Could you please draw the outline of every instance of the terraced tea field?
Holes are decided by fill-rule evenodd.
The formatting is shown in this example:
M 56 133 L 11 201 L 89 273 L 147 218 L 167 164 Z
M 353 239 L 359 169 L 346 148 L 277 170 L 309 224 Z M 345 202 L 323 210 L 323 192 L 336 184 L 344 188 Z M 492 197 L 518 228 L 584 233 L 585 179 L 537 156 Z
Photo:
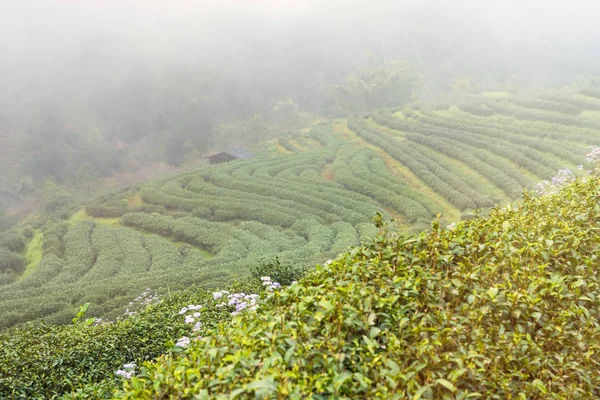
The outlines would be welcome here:
M 16 257 L 19 250 L 28 263 L 25 274 L 0 274 L 0 323 L 2 328 L 42 317 L 49 322 L 68 322 L 79 305 L 90 301 L 90 315 L 114 318 L 121 314 L 129 302 L 148 287 L 165 292 L 190 285 L 219 286 L 247 275 L 250 267 L 266 259 L 307 265 L 322 261 L 372 237 L 376 231 L 370 220 L 376 211 L 396 219 L 400 230 L 424 230 L 438 212 L 447 224 L 466 216 L 474 209 L 487 208 L 517 199 L 523 190 L 555 175 L 558 169 L 584 167 L 587 147 L 600 144 L 600 100 L 595 93 L 558 92 L 530 97 L 507 97 L 498 100 L 482 94 L 457 104 L 413 105 L 399 109 L 378 110 L 371 113 L 314 125 L 309 131 L 280 136 L 276 143 L 266 144 L 257 158 L 207 167 L 147 183 L 114 195 L 97 199 L 66 222 L 38 229 L 23 250 L 4 249 Z M 41 247 L 43 254 L 40 260 L 26 256 Z

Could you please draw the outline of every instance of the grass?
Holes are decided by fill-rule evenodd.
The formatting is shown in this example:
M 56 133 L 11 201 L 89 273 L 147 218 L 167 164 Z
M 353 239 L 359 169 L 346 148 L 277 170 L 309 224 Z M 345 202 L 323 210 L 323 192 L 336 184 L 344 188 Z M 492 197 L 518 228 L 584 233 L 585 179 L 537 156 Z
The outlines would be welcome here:
M 112 227 L 120 227 L 120 218 L 105 218 L 95 217 L 91 216 L 86 213 L 85 209 L 82 209 L 74 214 L 69 220 L 70 225 L 75 225 L 80 222 L 90 220 L 100 224 Z M 141 202 L 141 196 L 140 199 Z
M 481 95 L 484 97 L 495 99 L 509 99 L 514 96 L 511 93 L 503 91 L 489 91 L 487 92 L 483 92 Z
M 36 231 L 32 239 L 28 243 L 25 251 L 25 255 L 27 264 L 25 269 L 23 273 L 19 278 L 21 280 L 32 274 L 36 270 L 42 259 L 43 255 L 43 233 L 39 231 Z
M 369 118 L 365 120 L 365 121 L 367 125 L 384 132 L 394 135 L 397 140 L 400 141 L 406 140 L 405 135 L 407 134 L 406 133 L 399 130 L 395 130 L 391 128 L 377 124 L 370 116 Z M 403 118 L 401 119 L 405 119 L 407 118 Z M 397 114 L 392 114 L 395 115 Z

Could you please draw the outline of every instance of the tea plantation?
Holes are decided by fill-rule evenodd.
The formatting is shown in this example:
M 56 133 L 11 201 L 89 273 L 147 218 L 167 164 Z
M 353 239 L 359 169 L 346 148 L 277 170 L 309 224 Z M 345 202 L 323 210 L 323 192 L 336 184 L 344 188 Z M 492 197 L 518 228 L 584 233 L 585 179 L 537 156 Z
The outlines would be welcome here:
M 416 104 L 396 109 L 384 109 L 340 120 L 317 123 L 309 130 L 280 135 L 277 141 L 257 147 L 258 157 L 206 167 L 142 184 L 90 200 L 86 207 L 61 222 L 25 223 L 0 237 L 0 330 L 43 319 L 46 323 L 69 323 L 81 304 L 90 303 L 88 315 L 112 320 L 126 313 L 129 303 L 147 288 L 162 294 L 189 287 L 216 288 L 247 279 L 251 267 L 276 260 L 300 266 L 309 266 L 340 254 L 352 246 L 368 243 L 377 231 L 369 221 L 376 212 L 395 220 L 396 228 L 405 233 L 427 230 L 438 212 L 444 225 L 473 217 L 473 210 L 508 204 L 540 181 L 553 177 L 560 168 L 568 168 L 576 174 L 590 167 L 584 160 L 589 147 L 600 145 L 600 99 L 594 91 L 559 90 L 533 95 L 485 94 L 465 97 L 452 104 Z
M 522 202 L 492 209 L 489 214 L 445 227 L 436 219 L 430 232 L 400 236 L 379 217 L 374 218 L 378 232 L 371 243 L 355 248 L 307 273 L 280 263 L 267 264 L 253 270 L 252 277 L 244 284 L 217 291 L 195 289 L 164 295 L 159 300 L 149 291 L 135 301 L 137 313 L 108 323 L 86 318 L 84 306 L 72 325 L 11 329 L 0 335 L 0 398 L 26 399 L 57 398 L 65 399 L 104 398 L 130 399 L 333 398 L 445 399 L 490 398 L 597 398 L 600 394 L 600 377 L 596 372 L 600 359 L 600 285 L 597 268 L 600 245 L 600 177 L 595 174 L 566 184 L 555 193 L 539 197 L 526 193 Z
M 320 266 L 301 281 L 271 295 L 257 312 L 236 316 L 231 323 L 221 324 L 208 336 L 192 341 L 183 354 L 167 355 L 143 366 L 139 374 L 125 383 L 125 389 L 115 397 L 124 399 L 191 398 L 351 398 L 424 399 L 599 398 L 600 376 L 596 371 L 600 362 L 600 284 L 597 269 L 600 246 L 600 179 L 596 177 L 569 185 L 559 193 L 538 198 L 527 195 L 521 203 L 494 209 L 489 215 L 446 228 L 434 221 L 432 233 L 413 236 L 379 235 L 371 245 L 353 249 L 329 265 Z

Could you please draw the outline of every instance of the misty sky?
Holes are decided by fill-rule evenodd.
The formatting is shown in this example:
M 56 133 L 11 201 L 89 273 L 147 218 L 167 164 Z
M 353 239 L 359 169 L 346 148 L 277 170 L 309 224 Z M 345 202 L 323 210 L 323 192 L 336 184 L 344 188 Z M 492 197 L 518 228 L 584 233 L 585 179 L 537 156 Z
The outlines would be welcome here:
M 143 58 L 151 64 L 168 60 L 205 60 L 209 63 L 214 54 L 227 57 L 228 52 L 247 51 L 247 44 L 290 40 L 290 46 L 314 46 L 323 42 L 337 47 L 350 46 L 361 47 L 365 43 L 391 43 L 398 47 L 421 46 L 415 36 L 429 36 L 434 41 L 454 42 L 453 47 L 462 51 L 476 43 L 490 43 L 486 52 L 493 53 L 496 48 L 528 47 L 543 53 L 548 43 L 557 43 L 573 52 L 589 53 L 600 37 L 600 4 L 595 0 L 558 1 L 554 0 L 412 0 L 408 1 L 394 0 L 181 0 L 1 0 L 0 5 L 0 75 L 6 81 L 16 81 L 20 75 L 51 76 L 76 64 L 92 53 L 91 63 L 103 68 L 101 63 L 128 57 L 132 60 Z M 269 57 L 268 51 L 264 51 L 261 57 Z M 304 32 L 307 37 L 302 44 Z
M 142 43 L 162 38 L 171 41 L 177 41 L 181 35 L 190 36 L 205 34 L 209 26 L 213 39 L 228 35 L 244 26 L 251 26 L 258 31 L 269 26 L 284 25 L 297 20 L 315 18 L 330 24 L 343 26 L 350 21 L 361 21 L 374 24 L 383 30 L 394 21 L 418 25 L 420 29 L 442 33 L 449 25 L 456 29 L 468 29 L 473 26 L 486 28 L 490 34 L 505 36 L 507 40 L 513 40 L 523 33 L 529 37 L 560 34 L 571 36 L 596 35 L 599 31 L 600 4 L 594 0 L 559 1 L 555 0 L 504 0 L 500 1 L 472 0 L 353 1 L 349 0 L 158 0 L 1 0 L 0 5 L 0 41 L 3 51 L 20 52 L 44 52 L 91 34 L 110 33 L 118 37 L 122 36 Z

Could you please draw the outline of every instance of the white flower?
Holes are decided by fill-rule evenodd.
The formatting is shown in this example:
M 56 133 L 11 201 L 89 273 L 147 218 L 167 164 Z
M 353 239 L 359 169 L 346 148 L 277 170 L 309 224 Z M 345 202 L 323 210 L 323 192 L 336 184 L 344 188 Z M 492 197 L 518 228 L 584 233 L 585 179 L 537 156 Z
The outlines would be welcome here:
M 133 370 L 138 366 L 134 363 L 123 364 L 123 369 L 128 370 Z
M 130 379 L 132 377 L 133 373 L 122 370 L 118 370 L 117 372 L 116 370 L 116 375 L 120 376 L 126 379 Z
M 190 340 L 188 337 L 184 336 L 178 340 L 176 344 L 176 346 L 181 347 L 185 347 L 189 345 L 190 344 Z
M 330 259 L 331 260 L 327 260 L 324 264 L 324 265 L 328 265 L 332 264 L 332 260 Z
M 197 322 L 196 322 L 192 330 L 195 332 L 196 331 L 200 330 L 202 325 L 203 324 L 199 321 Z
M 197 312 L 193 314 L 194 319 L 195 318 L 199 318 L 201 314 L 200 312 Z
M 185 317 L 185 323 L 188 324 L 194 323 L 195 321 L 194 317 L 188 315 L 188 316 Z
M 591 152 L 586 155 L 586 161 L 589 163 L 599 163 L 600 161 L 600 148 L 596 148 L 592 147 L 590 147 L 590 151 Z
M 185 314 L 188 310 L 188 308 L 187 307 L 183 307 L 179 312 L 179 315 L 181 315 Z

